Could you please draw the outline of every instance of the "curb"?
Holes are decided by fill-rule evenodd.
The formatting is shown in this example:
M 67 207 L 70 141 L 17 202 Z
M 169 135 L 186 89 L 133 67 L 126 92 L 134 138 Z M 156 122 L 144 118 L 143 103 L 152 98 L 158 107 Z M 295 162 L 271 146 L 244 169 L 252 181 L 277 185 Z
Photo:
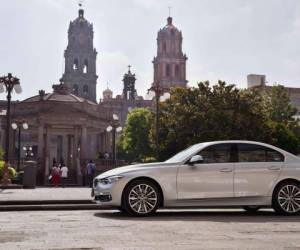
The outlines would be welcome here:
M 25 205 L 23 206 L 32 205 L 71 205 L 80 204 L 82 205 L 95 204 L 92 199 L 88 199 L 86 200 L 12 200 L 0 201 L 0 206 L 10 206 Z
M 39 204 L 41 205 L 1 205 L 0 208 L 0 212 L 15 211 L 47 211 L 66 210 L 106 210 L 109 208 L 105 207 L 107 208 L 102 207 L 97 204 L 62 204 L 64 205 L 58 204 L 49 204 L 45 205 Z

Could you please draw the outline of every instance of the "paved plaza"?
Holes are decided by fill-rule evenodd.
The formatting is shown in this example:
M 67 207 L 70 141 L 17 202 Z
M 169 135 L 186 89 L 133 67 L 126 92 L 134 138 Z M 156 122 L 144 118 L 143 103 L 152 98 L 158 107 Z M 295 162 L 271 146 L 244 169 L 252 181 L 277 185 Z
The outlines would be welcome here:
M 266 210 L 254 215 L 250 215 L 240 210 L 187 210 L 183 211 L 173 210 L 163 210 L 153 217 L 145 218 L 130 218 L 117 211 L 108 211 L 49 211 L 15 212 L 0 212 L 0 249 L 6 250 L 15 249 L 135 249 L 223 249 L 300 249 L 300 217 L 283 217 L 275 215 L 272 210 Z

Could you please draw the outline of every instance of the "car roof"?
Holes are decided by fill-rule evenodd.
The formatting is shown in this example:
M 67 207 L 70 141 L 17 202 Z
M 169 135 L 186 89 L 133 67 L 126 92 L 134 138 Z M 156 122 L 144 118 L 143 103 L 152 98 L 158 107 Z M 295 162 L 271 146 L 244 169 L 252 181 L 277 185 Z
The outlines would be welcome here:
M 197 144 L 198 145 L 208 146 L 217 144 L 228 143 L 242 143 L 253 144 L 267 147 L 273 149 L 282 153 L 283 154 L 299 158 L 293 154 L 290 153 L 282 149 L 272 145 L 265 143 L 256 141 L 242 140 L 221 140 L 219 141 L 213 141 L 205 142 Z

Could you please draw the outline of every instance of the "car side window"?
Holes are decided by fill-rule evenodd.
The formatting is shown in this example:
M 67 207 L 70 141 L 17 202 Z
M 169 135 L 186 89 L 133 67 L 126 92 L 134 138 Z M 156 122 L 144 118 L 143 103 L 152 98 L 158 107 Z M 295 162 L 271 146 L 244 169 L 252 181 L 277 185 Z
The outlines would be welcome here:
M 272 149 L 267 149 L 267 162 L 284 162 L 284 156 L 280 153 Z
M 238 161 L 241 162 L 280 162 L 284 161 L 284 158 L 282 154 L 272 149 L 263 146 L 252 144 L 238 144 Z
M 232 144 L 218 144 L 216 145 L 208 146 L 208 147 L 202 150 L 197 154 L 200 154 L 203 158 L 203 163 L 227 163 L 232 162 L 231 159 L 231 152 Z

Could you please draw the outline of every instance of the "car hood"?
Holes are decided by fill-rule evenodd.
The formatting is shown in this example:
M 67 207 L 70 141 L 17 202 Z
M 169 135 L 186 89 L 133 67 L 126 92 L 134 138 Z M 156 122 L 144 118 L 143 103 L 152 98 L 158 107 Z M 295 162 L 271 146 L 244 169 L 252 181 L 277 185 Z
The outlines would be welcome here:
M 116 175 L 120 175 L 126 173 L 134 171 L 145 170 L 145 169 L 162 167 L 167 166 L 174 165 L 174 163 L 170 163 L 158 162 L 157 163 L 153 163 L 139 164 L 125 166 L 116 168 L 105 172 L 97 176 L 96 178 L 104 178 L 110 176 Z

